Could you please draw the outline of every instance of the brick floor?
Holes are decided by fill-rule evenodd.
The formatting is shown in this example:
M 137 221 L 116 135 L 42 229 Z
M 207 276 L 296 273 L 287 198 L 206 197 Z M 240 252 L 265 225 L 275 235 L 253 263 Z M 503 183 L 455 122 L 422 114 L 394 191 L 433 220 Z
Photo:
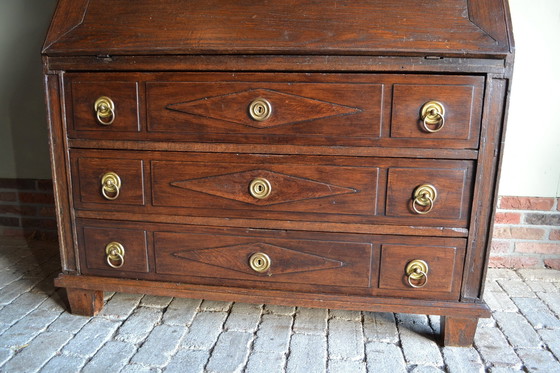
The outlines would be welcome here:
M 526 371 L 560 372 L 560 270 L 523 270 L 493 269 L 489 271 L 486 299 L 493 312 L 493 319 L 480 321 L 473 348 L 442 348 L 436 341 L 439 330 L 439 318 L 434 316 L 328 310 L 183 299 L 116 293 L 105 293 L 106 305 L 100 315 L 91 318 L 71 315 L 66 310 L 63 291 L 52 287 L 52 278 L 59 272 L 57 248 L 54 244 L 2 238 L 0 242 L 0 372 L 219 372 L 334 372 L 477 372 Z

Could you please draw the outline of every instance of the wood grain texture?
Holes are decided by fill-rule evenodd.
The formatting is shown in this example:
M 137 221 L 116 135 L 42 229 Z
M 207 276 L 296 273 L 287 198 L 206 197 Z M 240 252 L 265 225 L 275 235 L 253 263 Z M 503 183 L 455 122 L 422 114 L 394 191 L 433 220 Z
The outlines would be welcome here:
M 87 316 L 94 316 L 101 311 L 104 304 L 103 291 L 99 290 L 77 288 L 73 287 L 66 287 L 66 292 L 71 312 L 76 315 Z
M 390 296 L 404 296 L 416 298 L 458 299 L 461 279 L 459 275 L 462 271 L 462 266 L 464 258 L 464 242 L 457 241 L 458 246 L 446 246 L 398 245 L 382 245 L 381 252 L 381 260 L 379 278 L 379 288 L 385 290 L 379 294 Z M 409 285 L 405 269 L 407 264 L 414 260 L 424 260 L 428 265 L 427 282 L 423 287 L 414 288 Z M 422 285 L 424 279 L 410 281 L 415 285 Z
M 140 131 L 138 113 L 138 83 L 134 82 L 116 82 L 112 81 L 92 82 L 81 82 L 78 80 L 73 80 L 67 92 L 67 110 L 71 117 L 74 130 L 81 131 L 98 131 L 112 134 L 111 136 L 115 137 L 114 132 L 136 132 Z M 102 96 L 108 97 L 113 101 L 115 106 L 113 123 L 109 125 L 103 125 L 98 122 L 94 108 L 95 101 Z M 109 118 L 104 121 L 109 122 Z
M 275 282 L 292 283 L 294 289 L 298 289 L 298 284 L 330 285 L 340 287 L 370 287 L 373 246 L 372 242 L 353 243 L 315 239 L 299 240 L 284 238 L 261 237 L 248 235 L 236 235 L 233 230 L 227 234 L 201 234 L 193 230 L 191 233 L 158 232 L 154 233 L 154 249 L 156 253 L 156 263 L 157 273 L 179 276 L 183 275 L 221 278 L 224 282 L 228 279 L 237 279 L 250 281 L 255 288 L 272 289 Z M 271 261 L 270 269 L 263 273 L 256 272 L 249 267 L 249 257 L 256 253 L 263 253 L 269 256 Z M 345 290 L 351 293 L 353 289 Z
M 63 92 L 61 89 L 62 84 L 60 76 L 48 74 L 44 76 L 46 104 L 48 116 L 48 120 L 50 160 L 52 166 L 53 188 L 56 206 L 56 211 L 58 235 L 60 250 L 62 270 L 69 273 L 76 273 L 79 269 L 78 259 L 74 242 L 73 227 L 73 211 L 72 209 L 70 184 L 68 183 L 69 177 L 66 167 L 68 153 L 68 149 L 64 133 L 65 129 L 64 126 L 65 120 L 62 101 Z
M 439 58 L 392 56 L 354 56 L 312 55 L 285 55 L 281 56 L 267 55 L 237 55 L 233 58 L 221 55 L 189 55 L 175 56 L 171 55 L 161 56 L 66 56 L 44 57 L 46 67 L 52 70 L 105 72 L 112 71 L 127 71 L 131 70 L 148 72 L 161 70 L 168 71 L 223 71 L 300 72 L 304 71 L 315 72 L 402 72 L 479 73 L 502 73 L 507 64 L 501 59 L 463 58 L 444 57 Z
M 169 224 L 107 220 L 95 219 L 78 219 L 78 225 L 82 257 L 94 257 L 96 265 L 83 265 L 83 274 L 151 280 L 171 281 L 194 284 L 297 291 L 311 293 L 330 293 L 395 297 L 407 297 L 421 299 L 457 299 L 461 283 L 461 273 L 466 240 L 462 238 L 405 236 L 384 234 L 358 234 L 272 229 L 254 229 L 245 227 L 235 227 Z M 116 271 L 101 261 L 105 259 L 100 252 L 109 241 L 116 241 L 131 249 L 134 263 L 143 263 L 146 244 L 143 239 L 144 231 L 148 238 L 147 244 L 149 272 L 141 272 L 130 266 Z M 427 288 L 415 289 L 404 283 L 402 278 L 407 261 L 420 258 L 427 260 L 431 267 L 433 283 Z M 249 265 L 249 257 L 256 252 L 265 252 L 272 261 L 271 269 L 263 274 L 253 271 Z M 84 232 L 94 236 L 89 243 L 84 238 Z M 380 250 L 381 246 L 387 248 L 384 255 Z
M 498 43 L 505 45 L 512 44 L 511 31 L 511 26 L 508 31 L 508 24 L 504 7 L 504 0 L 470 0 L 468 4 L 469 19 L 495 40 Z
M 242 289 L 223 286 L 219 287 L 213 286 L 196 285 L 172 282 L 120 279 L 108 277 L 67 275 L 61 274 L 55 280 L 55 285 L 59 287 L 72 288 L 80 285 L 86 289 L 93 289 L 107 291 L 150 294 L 164 296 L 173 296 L 214 300 L 244 302 L 260 304 L 270 304 L 311 307 L 383 312 L 398 312 L 453 316 L 459 318 L 490 317 L 491 313 L 489 308 L 483 303 L 459 303 L 451 301 L 442 301 L 379 297 L 325 294 L 318 295 L 289 291 L 270 291 L 255 289 Z
M 469 245 L 467 249 L 468 254 L 465 265 L 472 270 L 465 272 L 464 287 L 462 293 L 463 298 L 471 301 L 481 299 L 484 285 L 484 277 L 489 257 L 494 214 L 498 196 L 498 189 L 499 165 L 501 161 L 504 137 L 505 115 L 506 100 L 510 89 L 509 80 L 494 77 L 488 80 L 486 89 L 488 93 L 485 104 L 487 109 L 482 122 L 482 141 L 480 149 L 481 154 L 478 160 L 473 202 Z
M 79 26 L 84 20 L 90 1 L 91 0 L 77 0 L 73 1 L 59 1 L 43 47 L 43 51 L 48 49 L 55 43 Z
M 467 228 L 473 162 L 467 161 L 345 157 L 248 155 L 238 154 L 226 156 L 218 154 L 155 152 L 149 154 L 144 152 L 72 150 L 72 159 L 77 207 L 84 209 L 106 210 L 136 213 L 149 213 L 152 220 L 159 214 L 209 217 L 266 219 L 399 225 L 406 223 L 416 227 L 439 226 L 454 228 Z M 419 215 L 411 209 L 412 195 L 415 188 L 423 183 L 433 183 L 438 189 L 440 195 L 431 214 Z M 102 197 L 100 179 L 103 174 L 110 171 L 122 175 L 123 184 L 119 198 L 110 202 Z M 270 199 L 259 200 L 249 195 L 250 182 L 259 177 L 269 178 L 272 184 Z M 142 177 L 141 161 L 145 164 Z
M 76 206 L 80 206 L 87 203 L 98 204 L 102 204 L 110 207 L 114 205 L 144 205 L 145 201 L 143 167 L 143 161 L 136 159 L 122 160 L 124 159 L 87 157 L 87 156 L 74 159 L 72 163 L 72 169 L 74 184 L 74 197 Z M 121 185 L 118 194 L 114 193 L 107 193 L 110 198 L 117 196 L 114 200 L 107 199 L 102 193 L 102 179 L 104 175 L 111 172 L 115 173 L 121 181 Z
M 48 40 L 58 40 L 45 45 L 43 53 L 50 55 L 72 54 L 77 55 L 92 55 L 201 54 L 329 54 L 412 55 L 425 54 L 451 56 L 502 56 L 509 51 L 509 44 L 503 38 L 504 9 L 501 0 L 494 0 L 481 5 L 481 1 L 449 0 L 444 2 L 430 1 L 402 0 L 397 3 L 387 0 L 374 2 L 363 0 L 349 2 L 300 0 L 285 2 L 269 1 L 255 2 L 246 0 L 233 2 L 224 0 L 196 1 L 165 0 L 161 1 L 138 0 L 133 3 L 117 3 L 107 0 L 92 0 L 89 5 L 84 21 L 70 32 L 58 37 L 66 24 L 52 26 Z M 483 30 L 464 16 L 470 11 L 478 22 L 487 27 L 489 21 L 499 20 L 499 25 Z M 68 7 L 73 0 L 62 0 L 60 7 Z
M 63 271 L 74 275 L 62 275 L 54 282 L 68 290 L 71 307 L 75 313 L 92 315 L 102 307 L 102 291 L 121 291 L 233 301 L 442 315 L 443 344 L 464 346 L 472 343 L 478 317 L 489 317 L 482 295 L 490 239 L 513 54 L 513 40 L 507 0 L 426 0 L 378 1 L 302 0 L 278 1 L 176 0 L 120 2 L 105 0 L 60 0 L 43 49 L 51 148 Z M 424 102 L 437 99 L 446 107 L 446 126 L 435 134 L 421 128 L 420 110 Z M 412 192 L 420 184 L 433 184 L 439 192 L 433 210 L 423 216 L 411 210 Z M 115 99 L 117 116 L 114 125 L 100 128 L 95 119 L 91 102 L 103 94 Z M 406 281 L 404 266 L 415 258 L 429 262 L 429 283 L 417 290 Z M 107 171 L 117 172 L 123 180 L 121 195 L 113 202 L 101 197 L 100 177 Z M 102 251 L 108 240 L 122 241 L 126 249 L 125 263 L 121 269 L 110 268 Z M 265 98 L 273 104 L 270 118 L 259 123 L 248 115 L 248 107 L 255 98 Z M 253 273 L 246 262 L 255 251 L 269 254 L 274 265 L 264 274 Z M 273 189 L 267 200 L 256 199 L 249 194 L 249 183 L 260 176 L 270 181 Z
M 282 229 L 298 231 L 311 231 L 372 234 L 391 234 L 444 237 L 467 237 L 469 230 L 465 228 L 438 226 L 425 226 L 369 224 L 357 222 L 351 224 L 331 222 L 323 222 L 319 223 L 293 220 L 287 221 L 279 220 L 236 218 L 223 218 L 212 216 L 203 217 L 184 215 L 153 215 L 149 217 L 149 222 L 194 225 L 208 225 L 230 227 L 238 227 L 256 229 Z M 76 210 L 76 217 L 83 218 L 127 220 L 137 222 L 143 222 L 147 221 L 145 213 L 134 213 L 123 211 L 104 211 L 98 210 Z M 341 220 L 340 217 L 334 220 Z
M 80 227 L 78 230 L 78 237 L 82 262 L 83 273 L 90 273 L 90 270 L 101 270 L 108 275 L 119 277 L 126 277 L 135 272 L 148 272 L 147 239 L 147 235 L 145 231 L 140 229 L 131 229 L 100 227 Z M 111 268 L 108 264 L 107 259 L 106 246 L 112 242 L 116 242 L 122 245 L 124 250 L 123 258 L 124 262 L 120 268 Z M 118 266 L 122 263 L 118 261 L 111 261 L 114 265 Z
M 441 321 L 441 325 L 443 336 L 443 344 L 447 346 L 468 347 L 472 346 L 478 322 L 478 318 L 466 318 L 458 316 L 446 316 L 448 315 L 442 317 Z
M 75 110 L 74 122 L 69 131 L 70 137 L 80 139 L 119 139 L 182 142 L 197 142 L 280 145 L 405 147 L 451 149 L 477 149 L 484 78 L 474 76 L 457 76 L 401 74 L 297 74 L 272 73 L 264 74 L 198 73 L 170 74 L 113 74 L 101 73 L 97 74 L 69 74 L 66 79 L 68 111 Z M 430 100 L 440 100 L 446 108 L 446 126 L 438 133 L 429 133 L 421 129 L 421 107 Z M 112 126 L 101 126 L 96 123 L 92 108 L 93 102 L 101 95 L 112 96 L 121 112 Z M 271 103 L 272 114 L 268 120 L 260 122 L 249 117 L 249 106 L 256 98 L 265 98 Z M 138 133 L 137 110 L 146 111 L 146 123 Z M 133 84 L 139 84 L 141 93 L 137 109 Z

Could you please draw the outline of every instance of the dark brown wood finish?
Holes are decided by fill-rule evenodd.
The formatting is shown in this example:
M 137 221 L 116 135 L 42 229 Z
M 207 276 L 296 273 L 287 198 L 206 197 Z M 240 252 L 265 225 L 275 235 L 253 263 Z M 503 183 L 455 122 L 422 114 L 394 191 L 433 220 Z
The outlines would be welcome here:
M 183 283 L 141 280 L 133 280 L 110 277 L 60 274 L 55 280 L 55 286 L 84 291 L 95 290 L 150 294 L 162 296 L 176 296 L 190 298 L 202 298 L 210 300 L 245 302 L 260 304 L 294 305 L 319 308 L 330 308 L 363 311 L 418 313 L 447 316 L 459 318 L 469 318 L 476 320 L 480 317 L 490 317 L 491 313 L 487 305 L 479 303 L 463 303 L 450 301 L 410 299 L 395 297 L 378 297 L 345 295 L 324 293 L 320 295 L 288 291 L 264 290 L 222 286 L 211 286 Z M 84 289 L 80 290 L 80 284 Z
M 148 250 L 147 235 L 146 231 L 138 229 L 111 228 L 107 227 L 80 227 L 78 230 L 78 237 L 80 246 L 84 247 L 84 253 L 81 257 L 83 260 L 82 266 L 84 274 L 88 271 L 97 269 L 106 270 L 110 267 L 109 263 L 119 268 L 113 268 L 112 275 L 119 277 L 130 277 L 132 273 L 144 273 L 149 271 L 148 264 Z M 118 259 L 110 259 L 108 262 L 106 247 L 113 242 L 120 243 L 125 251 L 121 254 L 124 260 Z
M 460 287 L 460 281 L 458 277 L 462 270 L 464 254 L 464 247 L 460 244 L 456 246 L 427 246 L 408 244 L 394 245 L 386 244 L 381 246 L 381 260 L 379 278 L 380 295 L 392 296 L 396 293 L 405 294 L 409 297 L 433 297 L 439 299 L 458 299 Z M 423 260 L 428 264 L 428 270 L 425 276 L 419 279 L 411 279 L 410 283 L 420 288 L 411 288 L 407 274 L 404 270 L 407 264 L 415 260 Z
M 466 317 L 460 317 L 460 314 L 455 316 L 443 316 L 441 320 L 441 325 L 443 337 L 443 344 L 446 346 L 462 346 L 460 347 L 472 346 L 477 327 L 478 318 Z
M 423 76 L 394 74 L 229 74 L 225 73 L 213 74 L 190 73 L 183 74 L 69 74 L 67 81 L 67 111 L 74 111 L 74 123 L 69 131 L 70 137 L 82 139 L 108 139 L 153 140 L 179 142 L 205 142 L 236 143 L 364 146 L 477 149 L 484 78 L 475 76 L 432 76 L 428 85 Z M 420 112 L 423 104 L 438 99 L 446 109 L 446 125 L 435 134 L 422 129 Z M 101 96 L 109 96 L 124 113 L 117 113 L 113 124 L 106 126 L 98 122 L 92 109 L 95 100 Z M 257 98 L 268 99 L 273 112 L 266 121 L 256 121 L 249 116 L 249 105 Z M 140 97 L 139 107 L 147 113 L 146 122 L 138 132 L 136 117 L 136 85 L 140 85 L 145 94 Z
M 104 304 L 103 291 L 97 290 L 86 289 L 67 287 L 66 290 L 68 300 L 71 312 L 76 315 L 89 316 L 93 316 L 100 312 Z
M 235 301 L 442 315 L 443 345 L 472 345 L 478 318 L 490 316 L 482 295 L 511 71 L 514 45 L 506 0 L 399 1 L 326 1 L 296 0 L 289 2 L 145 0 L 123 3 L 100 0 L 60 0 L 43 48 L 51 149 L 63 272 L 55 284 L 67 288 L 72 313 L 94 315 L 103 305 L 102 291 L 121 291 Z M 445 127 L 433 134 L 422 127 L 421 107 L 428 101 L 438 101 L 445 107 Z M 414 213 L 414 189 L 428 183 L 438 191 L 428 214 Z M 98 123 L 93 103 L 102 95 L 115 102 L 114 122 L 106 126 Z M 108 171 L 118 174 L 122 184 L 116 199 L 103 197 L 101 179 Z M 255 99 L 267 99 L 273 113 L 262 122 L 251 117 L 248 109 Z M 407 277 L 406 266 L 415 259 L 427 262 L 427 283 Z M 268 255 L 273 265 L 263 273 L 254 272 L 248 261 L 255 252 Z M 268 180 L 273 190 L 262 200 L 250 194 L 250 183 L 260 178 Z M 124 251 L 122 267 L 119 258 L 107 261 L 107 247 L 119 243 Z
M 111 137 L 115 137 L 114 132 L 137 132 L 140 130 L 138 116 L 138 83 L 134 82 L 95 81 L 81 82 L 77 79 L 72 81 L 71 85 L 67 87 L 67 101 L 70 105 L 67 106 L 68 113 L 71 114 L 73 129 L 77 131 L 99 131 L 112 134 Z M 104 122 L 107 123 L 112 119 L 112 123 L 108 125 L 101 124 L 96 117 L 96 113 L 93 109 L 95 103 L 97 99 L 104 96 L 112 98 L 115 101 L 114 118 L 105 119 Z
M 482 5 L 482 0 L 449 0 L 445 2 L 404 0 L 398 2 L 357 0 L 350 3 L 329 0 L 318 2 L 307 0 L 288 2 L 265 1 L 257 3 L 246 0 L 233 2 L 220 0 L 183 2 L 175 0 L 137 0 L 134 5 L 117 3 L 108 0 L 80 1 L 73 5 L 63 2 L 58 13 L 68 12 L 73 16 L 64 23 L 52 28 L 42 53 L 50 55 L 120 55 L 221 53 L 226 54 L 290 54 L 413 55 L 421 51 L 433 55 L 443 54 L 448 55 L 504 56 L 510 51 L 507 38 L 508 29 L 504 22 L 504 8 L 501 0 L 492 0 Z M 80 10 L 84 17 L 79 17 Z M 464 16 L 471 13 L 471 18 Z
M 49 142 L 53 181 L 53 187 L 56 206 L 56 213 L 58 225 L 58 235 L 60 250 L 62 270 L 68 273 L 79 273 L 78 259 L 76 254 L 77 248 L 74 242 L 73 228 L 74 226 L 72 205 L 70 191 L 70 177 L 67 168 L 69 154 L 68 149 L 64 126 L 65 118 L 61 102 L 62 82 L 62 74 L 58 75 L 53 75 L 49 74 L 45 76 L 45 93 L 48 117 L 49 133 Z
M 473 165 L 470 161 L 433 160 L 390 158 L 373 158 L 298 156 L 245 155 L 239 154 L 225 158 L 221 155 L 196 153 L 151 152 L 151 158 L 140 160 L 146 153 L 140 152 L 72 150 L 75 207 L 82 209 L 88 209 L 167 214 L 181 214 L 213 217 L 269 219 L 384 224 L 401 224 L 405 222 L 418 227 L 429 226 L 466 227 L 471 197 Z M 424 215 L 414 212 L 412 204 L 414 190 L 425 183 L 433 184 L 438 194 L 432 211 Z M 115 172 L 121 179 L 120 195 L 112 201 L 102 196 L 100 179 L 108 172 Z M 268 180 L 271 186 L 271 195 L 264 199 L 257 199 L 250 194 L 249 184 L 258 177 Z M 142 177 L 142 162 L 146 171 Z M 152 215 L 145 220 L 155 219 Z

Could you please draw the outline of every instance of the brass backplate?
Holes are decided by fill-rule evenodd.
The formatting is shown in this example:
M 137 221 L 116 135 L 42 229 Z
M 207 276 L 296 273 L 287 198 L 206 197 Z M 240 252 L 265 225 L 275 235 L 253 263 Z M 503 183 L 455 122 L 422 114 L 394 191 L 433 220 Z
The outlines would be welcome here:
M 102 118 L 107 118 L 113 115 L 113 114 L 115 107 L 114 103 L 110 98 L 105 96 L 101 96 L 95 101 L 94 106 L 94 111 L 98 113 L 98 115 Z
M 117 189 L 121 187 L 121 180 L 119 176 L 114 172 L 107 172 L 102 176 L 101 181 L 102 186 L 103 186 L 108 189 L 112 189 L 114 187 L 118 188 Z
M 437 190 L 434 185 L 428 184 L 424 184 L 419 186 L 415 189 L 413 194 L 413 198 L 418 205 L 422 206 L 426 206 L 430 204 L 428 197 L 431 199 L 432 203 L 437 199 Z
M 272 112 L 272 106 L 269 101 L 263 98 L 258 98 L 251 102 L 249 109 L 249 114 L 252 119 L 258 121 L 265 121 L 271 116 Z
M 119 260 L 119 255 L 124 258 L 125 252 L 124 246 L 121 243 L 117 242 L 112 242 L 108 244 L 107 244 L 105 248 L 105 252 L 109 259 L 114 260 Z
M 408 263 L 406 267 L 406 273 L 410 278 L 414 280 L 418 280 L 427 275 L 429 271 L 429 267 L 427 263 L 423 260 L 417 259 Z
M 264 199 L 268 197 L 271 193 L 272 189 L 271 183 L 267 179 L 263 178 L 256 178 L 250 183 L 249 187 L 249 191 L 251 195 L 255 198 L 260 199 Z
M 445 109 L 444 105 L 440 102 L 436 101 L 429 101 L 424 104 L 421 109 L 421 117 L 424 122 L 429 125 L 436 125 L 440 123 L 445 114 Z
M 249 260 L 249 264 L 252 269 L 257 272 L 261 273 L 265 272 L 269 270 L 271 265 L 271 261 L 270 257 L 266 254 L 261 252 L 259 252 L 252 255 L 251 256 Z

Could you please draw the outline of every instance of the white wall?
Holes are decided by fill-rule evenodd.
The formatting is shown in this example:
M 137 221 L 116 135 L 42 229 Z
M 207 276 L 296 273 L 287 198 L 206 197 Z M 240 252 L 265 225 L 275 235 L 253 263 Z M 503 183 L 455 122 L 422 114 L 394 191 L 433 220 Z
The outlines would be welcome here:
M 536 196 L 552 197 L 560 195 L 560 0 L 510 0 L 516 43 L 516 60 L 504 157 L 499 191 L 501 195 Z M 50 178 L 50 173 L 41 74 L 40 50 L 56 0 L 0 0 L 0 114 L 0 178 Z
M 499 191 L 500 195 L 554 197 L 560 196 L 560 0 L 509 0 L 511 10 L 516 48 L 516 54 L 505 147 Z

